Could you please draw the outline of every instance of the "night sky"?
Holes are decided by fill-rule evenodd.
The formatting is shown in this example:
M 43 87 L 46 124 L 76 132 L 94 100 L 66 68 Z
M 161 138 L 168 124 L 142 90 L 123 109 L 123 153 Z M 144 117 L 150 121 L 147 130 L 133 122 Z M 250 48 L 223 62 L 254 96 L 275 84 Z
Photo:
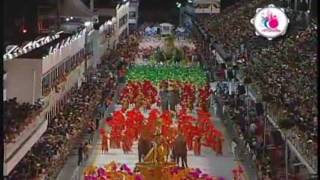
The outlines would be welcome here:
M 3 11 L 2 11 L 4 16 L 3 19 L 4 26 L 3 31 L 4 41 L 9 40 L 14 42 L 18 42 L 22 40 L 28 38 L 25 36 L 35 36 L 36 33 L 37 35 L 37 5 L 39 0 L 4 0 L 3 3 Z M 27 29 L 27 33 L 23 35 L 22 31 L 23 27 Z
M 176 0 L 140 0 L 140 14 L 139 18 L 140 22 L 168 22 L 176 24 L 179 22 L 179 10 L 176 6 L 176 2 L 179 2 Z M 179 0 L 180 3 L 183 0 Z
M 16 41 L 20 42 L 24 39 L 27 39 L 29 36 L 32 40 L 37 33 L 37 5 L 41 3 L 42 4 L 47 4 L 55 8 L 57 0 L 3 0 L 4 5 L 3 8 L 4 18 L 3 20 L 4 24 L 3 28 L 4 32 L 4 40 Z M 178 24 L 179 18 L 179 10 L 176 6 L 176 2 L 184 3 L 188 0 L 140 0 L 140 8 L 139 23 L 150 22 L 169 22 L 174 24 Z M 240 0 L 221 0 L 221 11 L 223 14 L 223 9 L 228 6 Z M 314 4 L 312 12 L 316 15 L 317 9 L 317 1 L 315 0 L 313 2 Z M 22 27 L 26 28 L 28 32 L 24 34 L 22 32 Z M 115 0 L 95 0 L 96 2 L 101 1 L 117 1 Z M 87 0 L 81 0 L 85 2 L 89 0 Z
M 179 10 L 176 6 L 176 2 L 178 2 L 182 4 L 186 4 L 187 0 L 140 0 L 140 22 L 170 22 L 176 24 L 178 24 L 179 18 Z M 222 9 L 238 1 L 239 0 L 221 0 L 221 5 Z

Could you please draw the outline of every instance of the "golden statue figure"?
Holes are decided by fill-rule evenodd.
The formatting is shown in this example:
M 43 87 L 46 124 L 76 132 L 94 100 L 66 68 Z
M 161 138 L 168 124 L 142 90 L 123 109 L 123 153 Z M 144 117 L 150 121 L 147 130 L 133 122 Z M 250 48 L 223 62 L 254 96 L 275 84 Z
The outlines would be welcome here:
M 154 142 L 154 146 L 153 147 L 144 158 L 144 162 L 136 164 L 137 168 L 143 175 L 146 179 L 147 180 L 165 180 L 169 179 L 163 174 L 168 174 L 167 171 L 168 171 L 170 167 L 172 167 L 176 166 L 176 163 L 170 162 L 168 162 L 169 148 L 165 145 L 164 140 L 161 133 L 162 122 L 160 118 L 156 124 L 156 129 Z
M 144 159 L 144 162 L 149 162 L 156 164 L 161 164 L 167 162 L 167 158 L 169 153 L 169 149 L 164 145 L 164 140 L 162 136 L 161 138 L 161 130 L 158 125 L 157 125 L 155 137 L 155 144 L 154 146 L 149 152 Z

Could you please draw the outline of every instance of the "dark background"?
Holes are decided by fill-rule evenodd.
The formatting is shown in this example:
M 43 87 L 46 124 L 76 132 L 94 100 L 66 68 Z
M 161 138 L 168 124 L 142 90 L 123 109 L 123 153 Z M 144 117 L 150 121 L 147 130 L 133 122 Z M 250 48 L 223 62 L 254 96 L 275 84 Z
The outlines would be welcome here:
M 36 34 L 37 28 L 37 6 L 38 0 L 4 0 L 3 3 L 3 26 L 4 40 L 5 42 L 9 40 L 14 41 L 18 41 L 22 39 L 27 38 L 28 36 Z M 28 31 L 25 33 L 21 33 L 24 27 Z
M 139 21 L 140 23 L 147 22 L 167 22 L 175 24 L 179 24 L 179 10 L 176 6 L 176 2 L 184 3 L 188 0 L 140 0 L 140 4 L 139 11 L 140 15 L 139 16 Z
M 20 42 L 34 39 L 37 34 L 37 7 L 39 4 L 48 6 L 56 9 L 57 2 L 62 0 L 3 0 L 3 32 L 4 42 L 8 44 L 16 44 L 16 42 Z M 178 24 L 179 20 L 179 10 L 176 6 L 176 2 L 184 3 L 188 0 L 140 0 L 140 4 L 139 11 L 140 9 L 139 22 L 140 24 L 144 22 L 167 22 L 175 24 Z M 221 11 L 223 14 L 223 9 L 240 0 L 221 0 Z M 317 13 L 317 0 L 313 0 L 312 12 L 314 17 Z M 116 1 L 118 0 L 95 0 L 97 4 L 104 2 Z M 27 32 L 25 34 L 21 31 L 26 28 Z M 87 0 L 81 0 L 85 2 L 89 0 Z

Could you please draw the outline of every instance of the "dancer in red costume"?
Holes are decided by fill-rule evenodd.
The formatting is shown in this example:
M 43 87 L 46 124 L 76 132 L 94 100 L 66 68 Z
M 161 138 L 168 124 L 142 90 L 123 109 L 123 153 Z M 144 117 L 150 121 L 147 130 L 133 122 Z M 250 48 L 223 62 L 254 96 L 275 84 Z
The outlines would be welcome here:
M 113 148 L 120 148 L 121 146 L 121 130 L 119 129 L 112 128 L 112 130 L 110 136 L 110 146 Z
M 138 130 L 136 124 L 136 111 L 137 110 L 133 109 L 129 111 L 127 111 L 126 116 L 127 116 L 126 127 L 130 127 L 134 133 L 132 134 L 134 134 L 134 138 L 137 139 L 138 135 Z
M 193 133 L 193 127 L 194 126 L 190 125 L 185 128 L 187 128 L 186 131 L 185 135 L 187 144 L 188 150 L 192 150 L 193 148 L 193 136 L 194 138 Z
M 211 122 L 213 121 L 210 121 L 211 116 L 209 112 L 201 110 L 198 110 L 198 115 L 199 129 L 200 127 L 201 131 L 206 132 L 208 133 L 211 130 L 215 128 L 213 123 Z
M 110 145 L 115 148 L 120 148 L 121 137 L 121 133 L 125 126 L 125 117 L 123 111 L 115 111 L 111 120 L 106 123 L 112 128 L 110 136 L 111 140 Z
M 128 101 L 131 102 L 131 98 L 128 96 L 132 94 L 131 91 L 131 89 L 129 85 L 125 87 L 122 89 L 122 90 L 119 98 L 121 102 L 125 99 L 126 99 L 130 100 Z
M 178 115 L 179 119 L 178 124 L 178 128 L 182 130 L 182 132 L 186 138 L 187 144 L 188 149 L 191 150 L 193 145 L 193 136 L 194 138 L 193 131 L 193 127 L 192 123 L 194 119 L 193 118 L 192 116 L 187 114 L 185 110 L 181 110 Z
M 151 132 L 155 132 L 156 128 L 156 122 L 160 115 L 160 111 L 157 109 L 152 109 L 149 114 L 149 116 L 147 120 L 148 120 L 146 126 L 147 127 L 149 128 Z
M 223 153 L 223 149 L 222 151 L 223 147 L 223 143 L 224 139 L 222 134 L 221 132 L 217 130 L 216 133 L 216 149 L 217 155 L 222 155 Z
M 171 133 L 170 131 L 172 123 L 172 116 L 170 111 L 165 111 L 161 114 L 160 118 L 162 119 L 162 125 L 161 129 L 162 135 L 164 138 L 166 142 L 167 144 L 168 142 L 169 141 L 171 137 L 170 133 Z
M 134 124 L 135 133 L 134 135 L 136 138 L 137 139 L 140 133 L 140 131 L 143 125 L 144 117 L 140 110 L 139 111 L 139 107 L 135 107 L 137 108 L 134 108 L 135 118 L 135 126 Z
M 167 138 L 167 142 L 170 149 L 172 149 L 174 144 L 175 139 L 178 133 L 177 128 L 175 128 L 171 127 L 170 129 L 169 127 L 169 134 Z
M 196 156 L 200 156 L 201 154 L 201 136 L 197 136 L 199 135 L 195 136 L 194 141 L 194 153 Z
M 133 129 L 129 128 L 127 128 L 124 132 L 122 138 L 122 148 L 124 153 L 126 154 L 130 152 L 133 144 L 134 138 L 134 133 Z
M 206 145 L 212 149 L 213 151 L 217 152 L 216 149 L 216 136 L 215 129 L 211 128 L 210 128 L 207 133 L 206 136 Z
M 201 142 L 203 134 L 203 130 L 202 132 L 200 125 L 199 127 L 199 121 L 194 128 L 194 133 L 193 131 L 194 137 L 194 154 L 197 155 L 201 155 Z
M 156 88 L 152 85 L 151 81 L 144 81 L 143 85 L 142 86 L 142 91 L 144 96 L 148 103 L 147 109 L 150 109 L 152 104 L 154 104 L 156 102 L 157 92 Z
M 103 154 L 106 152 L 108 152 L 109 148 L 109 139 L 108 135 L 104 133 L 102 136 L 102 149 L 101 147 L 102 151 L 102 155 Z
M 172 124 L 172 116 L 171 112 L 167 110 L 168 111 L 164 111 L 161 115 L 160 117 L 163 121 L 164 125 L 168 126 L 169 128 Z
M 193 104 L 195 101 L 195 87 L 192 85 L 188 84 L 184 84 L 184 86 L 182 88 L 182 92 L 180 104 L 182 107 L 185 106 L 187 106 L 188 109 L 191 110 L 193 109 Z
M 199 89 L 199 96 L 200 98 L 199 103 L 199 107 L 202 107 L 207 109 L 209 106 L 209 99 L 212 93 L 213 93 L 212 90 L 211 90 L 209 85 L 207 85 L 204 87 Z
M 101 149 L 102 154 L 106 152 L 108 152 L 108 137 L 106 135 L 105 129 L 101 128 L 99 130 L 100 135 L 102 140 Z

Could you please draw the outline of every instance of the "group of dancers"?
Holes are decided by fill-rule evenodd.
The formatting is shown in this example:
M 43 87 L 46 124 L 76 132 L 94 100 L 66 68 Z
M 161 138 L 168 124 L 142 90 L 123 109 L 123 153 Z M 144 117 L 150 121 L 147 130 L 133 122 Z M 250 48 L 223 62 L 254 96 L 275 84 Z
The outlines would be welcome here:
M 210 94 L 210 90 L 207 86 L 197 89 L 193 85 L 175 83 L 175 88 L 180 87 L 181 93 L 179 108 L 173 110 L 169 109 L 159 109 L 157 105 L 162 100 L 158 98 L 158 89 L 150 83 L 152 82 L 147 81 L 143 82 L 129 82 L 122 92 L 120 98 L 122 104 L 122 108 L 114 112 L 111 118 L 107 118 L 107 124 L 112 128 L 109 134 L 103 129 L 100 130 L 102 138 L 102 153 L 108 152 L 109 146 L 112 148 L 122 148 L 124 153 L 129 153 L 132 149 L 133 143 L 138 140 L 142 133 L 149 133 L 150 138 L 154 133 L 158 124 L 156 123 L 161 123 L 161 135 L 169 147 L 173 147 L 173 144 L 179 132 L 182 133 L 186 140 L 188 150 L 193 150 L 195 155 L 201 155 L 201 147 L 204 146 L 210 147 L 218 155 L 222 155 L 224 138 L 222 133 L 214 125 L 211 114 L 208 111 L 208 104 Z M 198 106 L 196 113 L 192 113 L 193 109 L 192 104 L 196 101 L 195 94 L 195 90 L 199 91 Z

